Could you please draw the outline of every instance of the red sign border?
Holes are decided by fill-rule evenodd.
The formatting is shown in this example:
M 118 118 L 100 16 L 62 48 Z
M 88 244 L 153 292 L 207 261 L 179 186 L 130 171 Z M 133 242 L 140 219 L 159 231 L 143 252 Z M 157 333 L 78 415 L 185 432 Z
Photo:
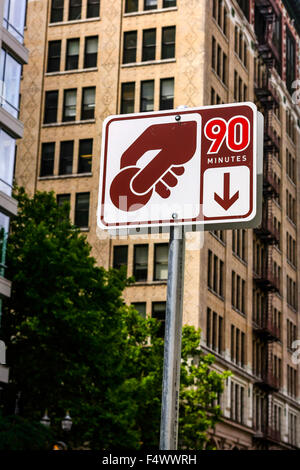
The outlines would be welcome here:
M 107 166 L 108 138 L 109 127 L 113 122 L 118 121 L 159 117 L 164 116 L 172 116 L 189 114 L 206 109 L 218 109 L 226 107 L 236 107 L 247 106 L 251 108 L 253 112 L 253 154 L 257 158 L 257 109 L 254 103 L 250 102 L 244 102 L 240 103 L 235 103 L 220 105 L 205 106 L 194 108 L 181 109 L 164 112 L 144 113 L 108 116 L 103 123 L 103 127 L 102 140 L 104 134 L 104 144 L 102 147 L 101 155 L 104 159 L 103 166 L 100 167 L 100 183 L 101 193 L 100 214 L 98 208 L 97 221 L 100 215 L 101 224 L 99 228 L 110 229 L 147 227 L 160 225 L 162 226 L 198 224 L 207 225 L 212 225 L 216 220 L 216 224 L 221 223 L 237 223 L 236 219 L 246 219 L 253 213 L 253 201 L 255 192 L 253 182 L 256 186 L 256 158 L 253 159 L 253 167 L 252 180 L 250 186 L 250 208 L 248 214 L 241 216 L 222 216 L 211 218 L 205 217 L 200 214 L 194 218 L 187 219 L 144 221 L 139 222 L 105 223 L 103 210 L 105 197 L 105 189 Z M 200 203 L 202 195 L 204 189 L 200 187 Z M 256 214 L 252 215 L 254 219 Z

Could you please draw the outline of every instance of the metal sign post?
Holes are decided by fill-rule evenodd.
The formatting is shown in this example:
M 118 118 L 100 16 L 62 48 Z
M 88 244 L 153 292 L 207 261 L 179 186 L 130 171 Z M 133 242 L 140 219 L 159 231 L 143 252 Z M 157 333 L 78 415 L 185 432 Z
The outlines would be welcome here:
M 183 231 L 181 226 L 171 226 L 170 233 L 168 265 L 167 301 L 166 308 L 164 355 L 161 421 L 160 436 L 160 450 L 177 450 L 179 404 L 180 372 L 181 354 L 182 322 L 183 275 L 184 253 L 184 239 Z

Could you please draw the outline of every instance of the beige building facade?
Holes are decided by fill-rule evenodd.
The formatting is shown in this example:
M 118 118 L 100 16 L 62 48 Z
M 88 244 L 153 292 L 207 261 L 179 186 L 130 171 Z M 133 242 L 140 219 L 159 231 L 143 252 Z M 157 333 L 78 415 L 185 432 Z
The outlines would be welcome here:
M 133 0 L 112 2 L 108 0 L 29 0 L 24 44 L 31 50 L 28 65 L 24 66 L 21 90 L 21 119 L 24 123 L 24 139 L 19 143 L 15 174 L 18 185 L 23 185 L 29 193 L 54 190 L 59 202 L 70 201 L 70 219 L 86 233 L 98 263 L 106 268 L 127 264 L 127 273 L 137 280 L 124 294 L 125 302 L 135 304 L 140 313 L 164 320 L 167 282 L 167 234 L 111 237 L 96 227 L 96 220 L 102 128 L 103 119 L 113 114 L 175 108 L 180 105 L 197 106 L 244 101 L 253 101 L 265 117 L 263 223 L 255 230 L 219 231 L 191 234 L 186 242 L 184 285 L 184 324 L 191 324 L 202 330 L 202 348 L 216 355 L 216 369 L 233 371 L 220 400 L 224 417 L 211 436 L 217 449 L 295 449 L 300 446 L 299 366 L 295 358 L 293 343 L 299 336 L 299 306 L 298 276 L 299 250 L 297 231 L 299 224 L 299 175 L 300 113 L 295 92 L 299 75 L 300 15 L 296 1 L 264 0 Z

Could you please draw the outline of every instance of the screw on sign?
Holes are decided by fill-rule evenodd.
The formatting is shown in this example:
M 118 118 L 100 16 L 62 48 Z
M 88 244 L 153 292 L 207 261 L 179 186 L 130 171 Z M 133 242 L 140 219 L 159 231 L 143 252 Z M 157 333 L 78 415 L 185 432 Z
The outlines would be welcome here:
M 213 223 L 250 222 L 255 218 L 257 209 L 256 191 L 257 167 L 257 109 L 253 103 L 237 103 L 230 105 L 225 105 L 152 113 L 142 113 L 130 115 L 112 116 L 104 120 L 103 133 L 98 212 L 98 224 L 103 229 L 128 227 L 169 226 L 173 224 L 191 224 L 209 226 Z M 177 218 L 171 217 L 176 212 Z

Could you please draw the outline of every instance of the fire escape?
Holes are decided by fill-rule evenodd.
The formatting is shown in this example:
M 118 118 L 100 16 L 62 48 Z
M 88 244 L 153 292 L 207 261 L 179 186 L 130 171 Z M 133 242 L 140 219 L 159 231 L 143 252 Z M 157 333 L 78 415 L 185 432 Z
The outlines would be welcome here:
M 279 376 L 274 374 L 273 351 L 273 344 L 280 339 L 280 332 L 273 315 L 273 294 L 280 291 L 280 281 L 274 268 L 273 255 L 273 246 L 279 243 L 279 232 L 274 222 L 273 211 L 274 200 L 278 199 L 280 195 L 280 187 L 274 171 L 274 159 L 278 158 L 280 150 L 280 141 L 273 128 L 272 123 L 273 113 L 279 105 L 278 97 L 275 89 L 271 82 L 271 71 L 280 61 L 280 57 L 273 40 L 274 25 L 276 20 L 277 6 L 273 0 L 255 0 L 255 29 L 258 41 L 258 49 L 260 65 L 255 78 L 255 93 L 258 106 L 264 115 L 264 153 L 263 176 L 263 210 L 262 223 L 254 232 L 257 239 L 261 242 L 265 256 L 260 262 L 259 269 L 256 269 L 253 275 L 254 279 L 254 284 L 264 297 L 264 301 L 262 314 L 254 318 L 253 329 L 256 339 L 262 347 L 263 352 L 259 369 L 259 375 L 255 385 L 262 395 L 264 402 L 262 416 L 262 420 L 255 436 L 258 448 L 268 448 L 270 444 L 280 442 L 280 433 L 275 429 L 273 414 L 273 394 L 280 389 Z

